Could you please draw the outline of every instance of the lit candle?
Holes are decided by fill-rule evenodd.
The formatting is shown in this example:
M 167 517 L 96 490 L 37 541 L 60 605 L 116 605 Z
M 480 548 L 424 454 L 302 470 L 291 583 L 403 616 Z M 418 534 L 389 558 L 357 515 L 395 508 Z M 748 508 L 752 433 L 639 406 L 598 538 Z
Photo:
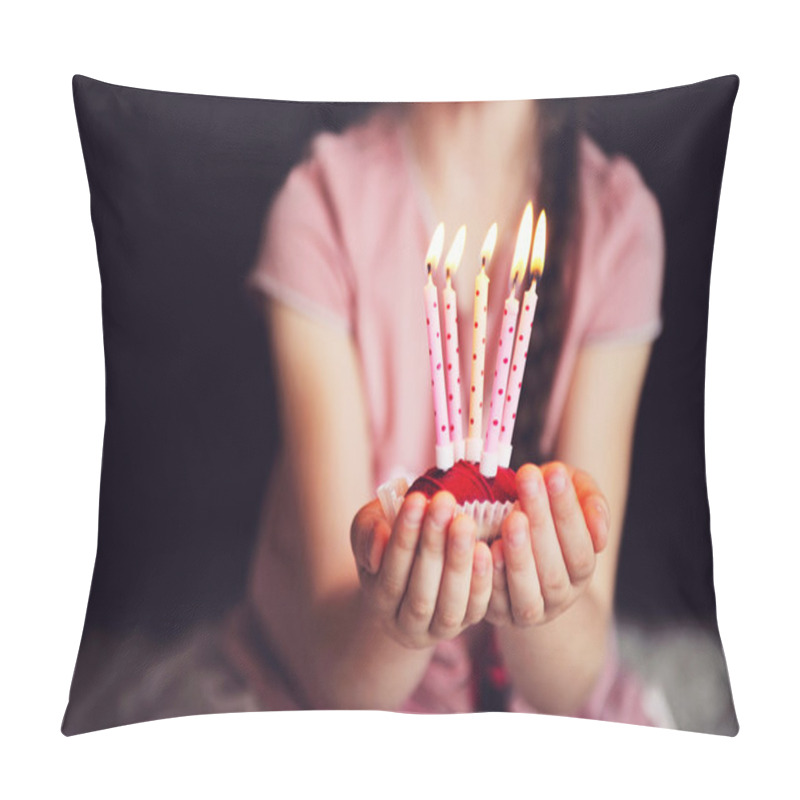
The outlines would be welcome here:
M 506 393 L 498 446 L 498 461 L 500 466 L 509 467 L 512 450 L 511 444 L 518 406 L 537 300 L 537 285 L 543 271 L 544 265 L 546 230 L 546 216 L 543 209 L 537 222 L 532 252 L 531 265 L 532 280 L 529 288 L 523 297 L 518 328 L 515 337 L 514 350 Z
M 479 462 L 481 455 L 485 357 L 489 278 L 486 274 L 486 266 L 490 261 L 496 244 L 497 234 L 497 223 L 491 226 L 484 242 L 481 253 L 481 268 L 475 282 L 474 316 L 468 434 L 466 445 L 466 459 L 472 462 Z
M 480 470 L 485 477 L 493 477 L 497 474 L 500 426 L 511 359 L 519 303 L 516 298 L 517 283 L 523 278 L 526 271 L 531 244 L 533 221 L 532 203 L 529 202 L 526 206 L 520 226 L 512 265 L 510 293 L 505 303 L 501 325 L 492 391 L 489 420 L 481 459 Z
M 464 459 L 464 447 L 460 377 L 460 364 L 457 313 L 457 297 L 452 285 L 451 279 L 459 265 L 463 254 L 466 232 L 466 226 L 461 226 L 445 259 L 446 285 L 443 291 L 445 343 L 445 359 L 450 435 L 455 461 Z
M 437 290 L 432 278 L 442 253 L 444 234 L 444 226 L 440 223 L 432 238 L 426 258 L 427 282 L 424 288 L 424 294 L 433 396 L 435 432 L 435 457 L 437 469 L 446 470 L 453 466 L 453 449 L 448 430 L 448 417 L 441 341 Z

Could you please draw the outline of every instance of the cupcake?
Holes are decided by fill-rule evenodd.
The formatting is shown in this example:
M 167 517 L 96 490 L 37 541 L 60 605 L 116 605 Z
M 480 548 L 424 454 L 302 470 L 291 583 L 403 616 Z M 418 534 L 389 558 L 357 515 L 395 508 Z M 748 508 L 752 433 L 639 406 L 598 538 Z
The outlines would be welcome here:
M 499 536 L 502 522 L 514 506 L 517 499 L 515 473 L 512 469 L 499 467 L 494 478 L 487 478 L 481 473 L 479 464 L 460 459 L 450 469 L 442 471 L 434 466 L 416 479 L 410 487 L 404 479 L 400 478 L 387 482 L 378 488 L 377 494 L 389 522 L 393 523 L 406 493 L 417 491 L 430 498 L 439 491 L 445 490 L 453 495 L 457 503 L 456 512 L 473 518 L 477 527 L 477 538 L 489 542 Z

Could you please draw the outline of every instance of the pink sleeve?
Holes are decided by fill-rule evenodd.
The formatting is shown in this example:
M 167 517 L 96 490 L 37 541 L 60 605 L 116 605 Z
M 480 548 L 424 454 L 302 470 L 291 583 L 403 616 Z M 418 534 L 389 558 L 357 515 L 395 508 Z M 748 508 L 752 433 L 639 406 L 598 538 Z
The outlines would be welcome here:
M 596 301 L 585 332 L 586 342 L 626 339 L 647 341 L 655 338 L 661 330 L 661 300 L 665 254 L 663 226 L 658 202 L 631 162 L 623 157 L 612 159 L 602 200 L 605 232 L 603 245 L 596 254 L 599 279 Z
M 346 328 L 350 328 L 353 286 L 347 259 L 343 249 L 324 169 L 318 158 L 314 157 L 294 167 L 268 212 L 258 257 L 249 279 L 251 287 L 303 313 L 320 320 Z

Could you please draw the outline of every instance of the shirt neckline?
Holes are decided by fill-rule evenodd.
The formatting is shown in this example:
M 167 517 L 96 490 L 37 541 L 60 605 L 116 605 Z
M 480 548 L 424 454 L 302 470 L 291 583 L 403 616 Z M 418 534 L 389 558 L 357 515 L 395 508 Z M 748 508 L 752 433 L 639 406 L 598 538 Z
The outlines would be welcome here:
M 407 122 L 405 119 L 399 119 L 397 127 L 397 134 L 407 173 L 414 197 L 417 209 L 423 222 L 432 233 L 438 223 L 436 219 L 431 199 L 424 185 L 420 167 L 414 151 Z
M 401 116 L 396 123 L 396 134 L 415 205 L 420 220 L 428 237 L 432 234 L 439 222 L 435 214 L 431 198 L 424 184 L 421 169 L 415 153 L 407 120 Z M 506 260 L 510 262 L 514 250 L 508 246 L 501 246 L 495 252 L 487 272 L 489 279 L 498 278 L 498 260 Z

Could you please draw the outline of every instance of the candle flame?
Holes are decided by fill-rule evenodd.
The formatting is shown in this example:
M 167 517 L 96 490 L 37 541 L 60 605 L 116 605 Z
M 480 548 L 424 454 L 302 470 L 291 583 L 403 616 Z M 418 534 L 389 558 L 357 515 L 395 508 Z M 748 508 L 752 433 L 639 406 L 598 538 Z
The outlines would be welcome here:
M 445 266 L 448 279 L 456 272 L 462 258 L 465 244 L 466 230 L 466 226 L 462 225 L 459 229 L 445 259 Z
M 518 281 L 524 276 L 527 268 L 533 230 L 533 203 L 529 201 L 525 208 L 519 230 L 513 259 L 511 275 L 512 284 Z
M 546 216 L 544 208 L 540 213 L 537 223 L 535 235 L 533 243 L 531 263 L 531 272 L 533 281 L 538 281 L 541 277 L 544 268 L 546 237 Z
M 497 223 L 493 223 L 488 232 L 483 244 L 481 252 L 481 265 L 483 269 L 490 262 L 496 245 L 498 228 Z
M 444 223 L 439 223 L 431 240 L 426 258 L 426 263 L 428 274 L 431 275 L 435 272 L 442 253 L 444 241 Z

